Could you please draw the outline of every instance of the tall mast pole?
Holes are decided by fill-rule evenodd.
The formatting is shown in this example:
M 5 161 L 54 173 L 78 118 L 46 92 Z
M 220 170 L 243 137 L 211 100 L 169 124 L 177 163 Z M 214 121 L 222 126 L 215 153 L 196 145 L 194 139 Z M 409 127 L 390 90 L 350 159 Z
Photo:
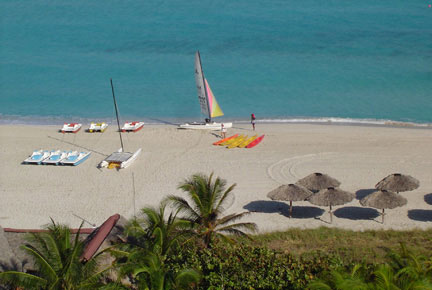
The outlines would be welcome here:
M 122 139 L 120 126 L 119 119 L 118 110 L 115 96 L 114 91 L 114 89 L 112 79 L 110 79 L 111 84 L 112 92 L 114 103 L 116 114 L 117 121 L 119 134 L 120 136 L 121 145 L 122 149 L 122 152 L 124 152 L 124 148 Z
M 202 65 L 199 51 L 197 51 L 199 59 L 200 66 L 201 72 L 202 77 L 203 81 L 204 88 L 206 100 L 208 113 L 209 115 L 209 124 L 211 121 L 211 115 L 209 101 L 207 92 L 207 88 L 204 75 L 202 68 Z

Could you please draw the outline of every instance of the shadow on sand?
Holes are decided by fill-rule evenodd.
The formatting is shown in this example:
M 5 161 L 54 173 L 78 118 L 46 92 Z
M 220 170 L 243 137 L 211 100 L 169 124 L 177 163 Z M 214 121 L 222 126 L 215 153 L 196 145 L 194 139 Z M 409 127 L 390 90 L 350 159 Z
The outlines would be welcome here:
M 278 213 L 287 217 L 289 217 L 289 206 L 287 203 L 276 201 L 271 201 L 261 200 L 259 201 L 253 201 L 243 207 L 243 208 L 252 212 L 269 213 Z M 324 210 L 320 208 L 308 206 L 293 206 L 292 218 L 315 218 L 322 215 L 324 212 Z
M 341 218 L 353 220 L 369 220 L 374 219 L 380 216 L 379 212 L 376 210 L 371 208 L 353 207 L 344 207 L 338 209 L 334 211 L 334 215 L 339 218 Z
M 432 210 L 418 209 L 408 210 L 408 217 L 413 220 L 425 222 L 432 222 Z
M 90 151 L 97 154 L 101 155 L 105 157 L 106 157 L 110 156 L 104 153 L 100 152 L 99 152 L 93 149 L 78 145 L 78 144 L 64 140 L 55 137 L 49 136 L 47 136 L 47 137 L 63 143 L 72 145 L 76 147 L 78 147 L 85 150 Z
M 424 201 L 430 205 L 432 205 L 432 193 L 428 193 L 430 194 L 426 194 L 424 197 Z
M 363 198 L 377 190 L 374 188 L 372 189 L 361 189 L 357 191 L 356 190 L 355 196 L 356 194 L 356 199 L 359 200 L 363 199 Z
M 146 118 L 150 120 L 156 121 L 163 124 L 168 125 L 177 126 L 181 124 L 179 123 L 174 123 L 167 120 L 160 119 L 156 118 Z

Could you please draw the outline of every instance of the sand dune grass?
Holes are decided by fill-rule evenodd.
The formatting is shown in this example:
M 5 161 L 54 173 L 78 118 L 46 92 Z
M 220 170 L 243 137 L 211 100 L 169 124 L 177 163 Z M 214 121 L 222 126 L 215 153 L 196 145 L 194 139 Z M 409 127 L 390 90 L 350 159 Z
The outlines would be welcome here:
M 387 253 L 392 250 L 399 251 L 401 243 L 405 244 L 413 253 L 428 256 L 432 256 L 432 230 L 414 230 L 406 231 L 384 230 L 379 231 L 371 230 L 361 232 L 332 228 L 323 227 L 316 229 L 292 229 L 282 232 L 277 232 L 255 236 L 253 243 L 257 245 L 265 245 L 273 249 L 284 252 L 289 252 L 295 255 L 307 255 L 319 251 L 330 254 L 332 253 L 340 255 L 344 260 L 358 262 L 383 262 Z

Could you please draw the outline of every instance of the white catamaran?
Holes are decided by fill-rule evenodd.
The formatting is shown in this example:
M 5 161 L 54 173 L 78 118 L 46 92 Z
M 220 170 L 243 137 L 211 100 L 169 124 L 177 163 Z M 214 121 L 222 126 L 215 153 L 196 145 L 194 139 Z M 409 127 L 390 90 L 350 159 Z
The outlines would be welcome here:
M 105 159 L 99 164 L 99 167 L 115 168 L 120 169 L 130 166 L 132 162 L 136 159 L 141 152 L 142 149 L 140 147 L 136 152 L 132 153 L 128 152 L 124 152 L 123 142 L 122 139 L 118 111 L 117 105 L 115 97 L 113 84 L 111 79 L 111 85 L 117 121 L 119 133 L 120 135 L 121 147 L 118 151 L 113 153 Z
M 187 123 L 179 125 L 179 128 L 186 129 L 198 129 L 217 130 L 221 130 L 222 123 L 219 123 L 212 121 L 212 118 L 222 116 L 224 115 L 212 92 L 208 83 L 204 76 L 202 69 L 200 55 L 198 50 L 195 55 L 195 76 L 196 84 L 198 92 L 198 96 L 201 108 L 201 112 L 208 117 L 206 119 L 204 123 Z M 224 128 L 232 128 L 232 123 L 223 123 Z

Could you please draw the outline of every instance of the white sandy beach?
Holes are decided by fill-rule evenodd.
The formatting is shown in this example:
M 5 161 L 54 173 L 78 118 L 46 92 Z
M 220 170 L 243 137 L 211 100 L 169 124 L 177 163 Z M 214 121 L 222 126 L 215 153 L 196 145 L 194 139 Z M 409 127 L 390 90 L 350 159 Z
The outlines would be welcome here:
M 287 229 L 292 227 L 311 228 L 326 226 L 357 230 L 376 229 L 432 229 L 432 129 L 328 125 L 292 124 L 258 124 L 256 133 L 266 135 L 262 143 L 251 149 L 229 149 L 211 144 L 217 140 L 213 132 L 180 130 L 171 125 L 148 126 L 136 133 L 123 134 L 125 149 L 131 152 L 141 147 L 143 152 L 131 167 L 120 171 L 96 168 L 102 159 L 120 147 L 119 135 L 112 124 L 104 134 L 92 134 L 81 131 L 76 134 L 62 134 L 58 132 L 59 126 L 0 125 L 0 223 L 1 227 L 26 228 L 38 228 L 50 222 L 50 218 L 77 228 L 81 221 L 76 215 L 98 225 L 115 212 L 129 218 L 134 215 L 134 203 L 137 210 L 144 206 L 156 206 L 167 194 L 181 194 L 177 187 L 182 180 L 195 173 L 213 173 L 227 180 L 228 184 L 237 183 L 234 193 L 235 197 L 226 213 L 248 211 L 254 212 L 245 220 L 257 223 L 261 232 Z M 292 183 L 313 172 L 327 173 L 341 182 L 341 188 L 361 196 L 373 188 L 378 181 L 389 174 L 399 172 L 413 176 L 420 181 L 420 187 L 414 191 L 399 193 L 409 200 L 406 206 L 387 211 L 385 225 L 380 223 L 381 219 L 376 210 L 361 207 L 357 199 L 346 205 L 334 207 L 333 224 L 329 224 L 328 208 L 321 208 L 306 202 L 294 202 L 294 218 L 288 219 L 288 203 L 272 201 L 266 197 L 267 193 L 282 184 Z M 88 150 L 93 152 L 88 160 L 77 167 L 24 165 L 20 163 L 36 149 Z M 229 136 L 234 133 L 254 134 L 249 124 L 234 124 L 234 128 L 227 131 Z M 132 182 L 132 173 L 135 181 L 135 202 Z

